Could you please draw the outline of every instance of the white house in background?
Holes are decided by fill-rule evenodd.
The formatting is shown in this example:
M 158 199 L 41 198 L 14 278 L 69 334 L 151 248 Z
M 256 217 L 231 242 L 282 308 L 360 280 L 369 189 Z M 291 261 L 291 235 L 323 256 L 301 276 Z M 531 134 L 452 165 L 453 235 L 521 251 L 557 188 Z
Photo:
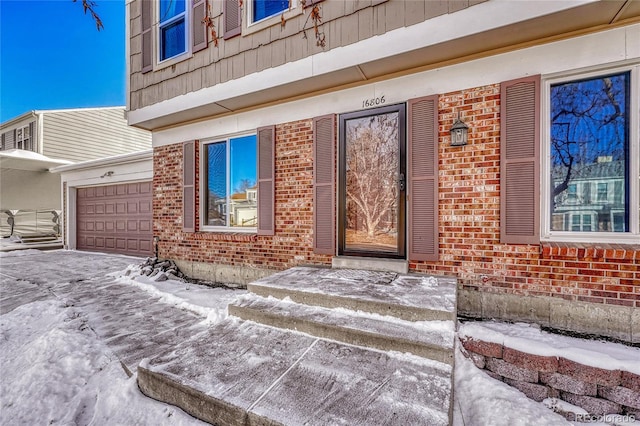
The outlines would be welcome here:
M 15 235 L 22 236 L 60 233 L 59 215 L 62 209 L 61 184 L 60 176 L 49 172 L 52 167 L 147 149 L 151 147 L 151 132 L 128 126 L 125 107 L 113 107 L 31 111 L 0 124 L 1 143 L 0 150 L 0 229 L 2 236 Z

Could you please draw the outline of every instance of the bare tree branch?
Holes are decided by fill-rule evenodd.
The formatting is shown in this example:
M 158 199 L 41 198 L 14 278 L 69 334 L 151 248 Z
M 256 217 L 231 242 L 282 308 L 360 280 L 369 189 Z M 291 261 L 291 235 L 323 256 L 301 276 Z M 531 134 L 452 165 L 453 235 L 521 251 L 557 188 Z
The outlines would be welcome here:
M 81 4 L 82 4 L 85 15 L 86 15 L 88 11 L 95 22 L 97 31 L 104 29 L 104 26 L 100 17 L 94 9 L 98 6 L 94 0 L 81 0 Z M 71 0 L 75 3 L 79 0 Z

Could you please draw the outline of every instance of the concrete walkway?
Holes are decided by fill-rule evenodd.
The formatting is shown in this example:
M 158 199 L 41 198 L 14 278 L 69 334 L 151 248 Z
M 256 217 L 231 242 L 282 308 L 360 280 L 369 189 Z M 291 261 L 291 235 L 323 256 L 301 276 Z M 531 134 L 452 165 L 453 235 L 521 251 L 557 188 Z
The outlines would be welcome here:
M 371 349 L 233 318 L 212 325 L 196 314 L 167 304 L 133 286 L 119 283 L 106 273 L 125 269 L 127 265 L 140 263 L 142 259 L 67 251 L 1 258 L 1 279 L 0 312 L 5 313 L 23 304 L 46 298 L 56 298 L 83 311 L 87 315 L 88 324 L 118 357 L 129 374 L 136 374 L 144 392 L 164 401 L 175 404 L 205 420 L 221 424 L 299 424 L 322 425 L 345 424 L 406 424 L 437 425 L 449 423 L 450 413 L 452 365 L 405 353 Z M 346 276 L 334 277 L 333 291 L 344 297 L 345 289 L 359 289 L 356 276 Z M 390 290 L 392 281 L 383 276 L 378 284 Z M 48 281 L 40 278 L 42 267 L 47 269 Z M 451 301 L 443 295 L 443 304 L 449 306 Z M 278 286 L 273 280 L 261 284 Z M 314 269 L 303 271 L 308 274 L 317 274 Z M 189 404 L 200 406 L 197 410 Z
M 203 318 L 192 312 L 176 308 L 161 302 L 158 298 L 129 285 L 119 283 L 105 274 L 125 270 L 128 265 L 141 263 L 143 259 L 138 258 L 58 250 L 45 253 L 11 257 L 0 257 L 0 315 L 23 304 L 38 300 L 57 298 L 66 304 L 80 309 L 87 317 L 89 326 L 108 346 L 121 361 L 128 374 L 134 373 L 142 360 L 166 349 L 181 344 L 191 336 L 206 330 Z M 43 279 L 42 269 L 46 269 L 47 280 Z

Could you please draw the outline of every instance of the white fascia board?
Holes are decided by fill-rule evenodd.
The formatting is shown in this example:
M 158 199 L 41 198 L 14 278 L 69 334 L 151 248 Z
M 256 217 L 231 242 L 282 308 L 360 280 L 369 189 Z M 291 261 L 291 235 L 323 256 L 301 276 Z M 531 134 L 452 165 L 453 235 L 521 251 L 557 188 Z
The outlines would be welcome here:
M 601 67 L 613 64 L 640 62 L 640 50 L 637 46 L 638 42 L 630 47 L 629 40 L 640 40 L 640 23 L 627 26 L 501 54 L 360 86 L 232 115 L 197 122 L 153 132 L 152 141 L 154 148 L 188 140 L 208 140 L 248 132 L 262 126 L 295 121 L 333 113 L 337 114 L 362 109 L 362 100 L 385 96 L 385 104 L 405 102 L 409 99 L 436 94 L 443 94 L 538 74 L 548 77 L 560 73 L 565 74 L 591 67 Z
M 598 0 L 562 1 L 517 1 L 489 0 L 489 1 L 449 14 L 438 16 L 408 27 L 402 27 L 364 40 L 354 44 L 333 49 L 314 56 L 313 75 L 319 75 L 340 69 L 377 60 L 423 48 L 524 21 L 533 19 L 591 3 Z
M 153 159 L 149 157 L 124 163 L 106 164 L 89 168 L 76 169 L 60 173 L 62 182 L 67 184 L 68 187 L 80 187 L 109 185 L 139 181 L 148 181 L 153 179 Z
M 17 124 L 23 121 L 36 117 L 39 112 L 35 110 L 32 110 L 10 119 L 0 124 L 0 129 L 4 130 L 4 129 L 15 126 Z
M 353 66 L 422 48 L 508 25 L 592 3 L 600 0 L 541 1 L 537 0 L 509 1 L 491 0 L 451 14 L 447 14 L 427 20 L 409 27 L 404 27 L 346 46 L 337 48 L 233 80 L 179 96 L 128 112 L 129 125 L 134 125 L 182 111 L 207 105 L 274 87 L 283 84 L 290 83 L 348 68 Z
M 143 151 L 139 151 L 111 156 L 93 160 L 89 160 L 68 165 L 56 167 L 48 170 L 53 173 L 62 173 L 86 169 L 93 169 L 97 167 L 124 164 L 148 160 L 152 160 L 153 150 L 145 150 Z

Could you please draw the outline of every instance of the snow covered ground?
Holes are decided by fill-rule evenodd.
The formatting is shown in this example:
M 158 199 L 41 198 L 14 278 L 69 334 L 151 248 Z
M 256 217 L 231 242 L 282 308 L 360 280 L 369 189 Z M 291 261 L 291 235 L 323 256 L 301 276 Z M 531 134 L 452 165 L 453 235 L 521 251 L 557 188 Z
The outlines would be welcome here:
M 193 425 L 202 423 L 175 407 L 157 402 L 142 395 L 138 389 L 135 374 L 129 378 L 112 351 L 88 325 L 86 312 L 80 307 L 66 305 L 64 300 L 38 293 L 38 297 L 0 314 L 0 423 L 4 425 L 30 424 L 129 425 Z M 517 390 L 488 376 L 458 351 L 456 351 L 454 425 L 552 425 L 571 424 L 543 404 L 529 399 Z M 172 281 L 155 282 L 152 278 L 137 275 L 135 266 L 130 267 L 114 275 L 120 283 L 132 286 L 132 292 L 141 290 L 165 303 L 191 311 L 201 316 L 204 323 L 214 323 L 226 317 L 226 306 L 232 297 L 244 294 Z M 486 324 L 463 326 L 462 331 L 465 335 L 484 333 L 484 337 L 519 339 L 519 345 L 540 346 L 534 329 L 527 335 L 510 326 Z M 583 355 L 592 352 L 623 362 L 628 352 L 620 345 L 581 341 L 579 351 Z M 28 250 L 0 254 L 1 301 L 6 286 L 15 284 L 17 279 L 6 265 L 12 256 L 26 256 L 43 255 L 39 251 Z M 60 276 L 49 270 L 45 261 L 38 272 L 39 282 L 55 293 L 55 288 L 47 287 L 46 283 L 60 282 Z M 77 271 L 92 269 L 92 256 L 79 256 L 74 264 Z M 565 342 L 566 353 L 575 352 L 576 345 Z M 546 340 L 550 348 L 557 343 Z M 614 424 L 609 421 L 589 424 Z M 619 424 L 640 424 L 627 421 Z

